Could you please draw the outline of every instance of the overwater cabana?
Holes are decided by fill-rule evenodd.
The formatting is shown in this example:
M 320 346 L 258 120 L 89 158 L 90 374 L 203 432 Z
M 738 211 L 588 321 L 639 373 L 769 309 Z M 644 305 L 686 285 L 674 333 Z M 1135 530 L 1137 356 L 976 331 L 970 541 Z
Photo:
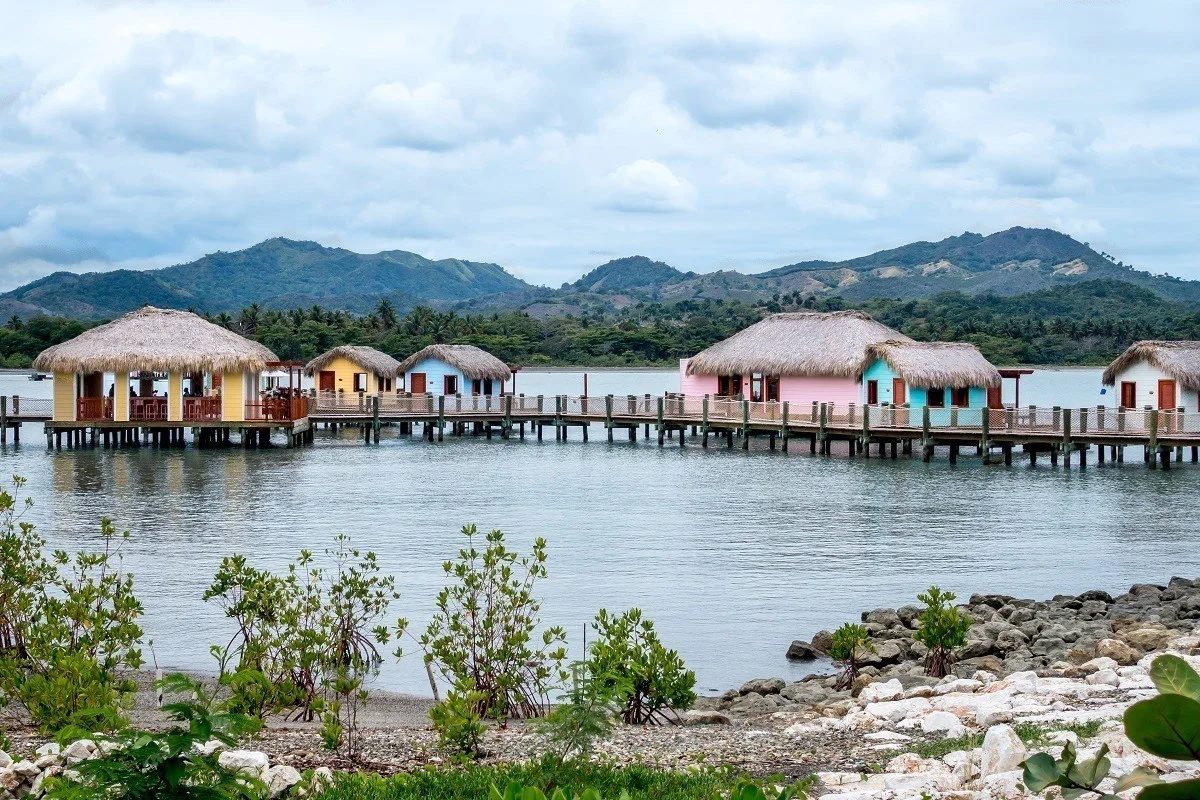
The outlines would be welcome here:
M 1134 343 L 1107 367 L 1102 377 L 1103 386 L 1118 388 L 1114 405 L 1130 409 L 1148 407 L 1162 410 L 1183 409 L 1189 411 L 1200 411 L 1200 342 L 1183 340 L 1177 341 L 1144 340 Z
M 34 362 L 34 368 L 54 373 L 53 416 L 47 427 L 48 433 L 102 431 L 106 442 L 115 431 L 117 442 L 125 442 L 135 430 L 166 432 L 163 440 L 180 445 L 184 426 L 195 427 L 205 440 L 226 439 L 229 427 L 241 426 L 245 440 L 247 428 L 263 428 L 255 441 L 266 440 L 271 427 L 304 418 L 305 400 L 291 389 L 267 394 L 260 391 L 259 373 L 279 363 L 275 355 L 264 346 L 188 312 L 147 306 L 43 351 Z M 154 387 L 155 380 L 164 376 L 168 385 L 161 395 Z M 223 428 L 224 436 L 213 434 Z
M 404 377 L 407 391 L 414 394 L 498 396 L 504 394 L 506 382 L 512 379 L 512 371 L 503 361 L 478 347 L 458 344 L 434 344 L 421 349 L 400 363 L 399 371 Z
M 862 376 L 862 391 L 860 402 L 870 405 L 893 404 L 897 406 L 908 405 L 913 408 L 996 408 L 1001 407 L 1001 374 L 974 345 L 968 343 L 936 342 L 917 342 L 909 340 L 889 340 L 867 346 Z
M 826 402 L 845 404 L 861 402 L 859 382 L 868 346 L 889 340 L 912 341 L 859 310 L 831 312 L 808 311 L 774 314 L 692 357 L 681 361 L 681 391 L 684 395 L 740 397 L 753 401 Z
M 314 377 L 315 388 L 320 392 L 371 394 L 394 391 L 395 381 L 400 374 L 400 362 L 391 356 L 370 346 L 342 345 L 329 350 L 310 361 L 305 367 L 306 374 Z

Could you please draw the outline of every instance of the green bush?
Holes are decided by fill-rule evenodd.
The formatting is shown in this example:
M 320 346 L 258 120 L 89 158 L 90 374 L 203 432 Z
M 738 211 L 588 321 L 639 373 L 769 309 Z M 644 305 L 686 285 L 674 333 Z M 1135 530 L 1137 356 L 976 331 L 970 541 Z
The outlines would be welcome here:
M 149 800 L 153 798 L 176 800 L 257 800 L 265 795 L 265 787 L 255 778 L 237 775 L 221 767 L 216 754 L 206 755 L 199 748 L 214 739 L 230 747 L 235 746 L 238 737 L 256 730 L 257 724 L 251 717 L 216 713 L 203 685 L 181 675 L 171 675 L 159 683 L 164 691 L 194 698 L 167 705 L 163 710 L 178 723 L 166 732 L 126 730 L 115 736 L 99 738 L 100 756 L 77 763 L 64 776 L 48 778 L 45 783 L 47 800 Z M 63 739 L 87 732 L 75 730 L 62 732 Z
M 506 547 L 502 531 L 494 530 L 486 535 L 486 546 L 481 550 L 476 547 L 478 532 L 473 524 L 461 529 L 468 545 L 459 551 L 458 560 L 444 563 L 444 572 L 454 580 L 437 595 L 435 615 L 419 640 L 426 661 L 449 685 L 474 687 L 482 696 L 477 708 L 479 715 L 500 720 L 510 717 L 539 717 L 549 708 L 549 691 L 564 681 L 565 631 L 560 627 L 546 627 L 540 635 L 540 601 L 533 592 L 538 581 L 546 576 L 546 540 L 536 539 L 531 556 L 521 557 Z
M 971 624 L 969 619 L 952 604 L 956 597 L 955 593 L 943 592 L 936 586 L 931 586 L 926 593 L 918 595 L 918 599 L 926 605 L 917 618 L 919 625 L 913 637 L 928 648 L 926 660 L 926 671 L 930 676 L 941 678 L 948 674 L 954 651 L 966 644 L 966 636 Z
M 211 648 L 220 668 L 221 682 L 230 692 L 229 709 L 258 716 L 268 711 L 289 711 L 297 719 L 312 720 L 320 716 L 320 732 L 325 746 L 353 757 L 358 753 L 358 712 L 368 699 L 365 682 L 376 675 L 383 659 L 378 647 L 403 634 L 405 621 L 400 620 L 394 629 L 380 623 L 391 601 L 398 598 L 393 577 L 381 575 L 374 553 L 355 550 L 347 537 L 339 535 L 325 553 L 329 566 L 319 566 L 311 551 L 303 550 L 282 576 L 250 566 L 242 555 L 225 557 L 203 599 L 218 603 L 238 627 L 228 644 Z
M 874 646 L 870 643 L 866 627 L 852 623 L 843 623 L 832 635 L 828 655 L 842 670 L 836 682 L 836 689 L 846 689 L 852 686 L 860 668 L 860 659 L 865 653 L 874 651 Z
M 695 701 L 696 674 L 686 668 L 677 651 L 666 648 L 660 640 L 651 621 L 643 618 L 640 610 L 635 608 L 618 615 L 610 615 L 602 608 L 591 625 L 599 636 L 590 646 L 591 667 L 599 678 L 623 689 L 624 699 L 622 715 L 625 722 L 632 724 L 656 724 L 675 721 L 675 712 L 688 709 Z
M 604 674 L 596 675 L 589 661 L 573 665 L 571 682 L 565 695 L 559 698 L 559 703 L 537 726 L 547 741 L 547 751 L 542 758 L 542 766 L 547 777 L 544 783 L 551 787 L 559 785 L 562 767 L 572 760 L 587 760 L 593 754 L 596 743 L 609 734 L 615 726 L 618 714 L 628 693 L 627 684 L 623 681 Z
M 451 753 L 455 760 L 473 760 L 483 754 L 482 745 L 485 728 L 477 709 L 486 700 L 482 694 L 469 685 L 464 687 L 452 687 L 445 700 L 434 705 L 430 710 L 429 715 L 441 747 Z
M 21 516 L 32 504 L 27 498 L 19 511 L 16 497 L 25 481 L 15 477 L 12 492 L 0 491 L 0 702 L 48 733 L 73 723 L 91 729 L 113 729 L 122 723 L 121 711 L 137 688 L 127 673 L 143 664 L 139 644 L 143 632 L 137 622 L 143 610 L 134 593 L 132 576 L 122 569 L 120 551 L 129 534 L 117 534 L 111 520 L 103 518 L 100 529 L 101 549 L 70 554 L 60 550 L 47 557 L 45 542 Z

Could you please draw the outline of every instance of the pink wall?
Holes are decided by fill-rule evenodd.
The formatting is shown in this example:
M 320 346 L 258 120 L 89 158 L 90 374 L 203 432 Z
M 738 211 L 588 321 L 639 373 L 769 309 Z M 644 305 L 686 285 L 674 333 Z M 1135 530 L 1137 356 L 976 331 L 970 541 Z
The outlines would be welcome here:
M 715 395 L 717 390 L 717 377 L 713 375 L 687 375 L 686 370 L 689 359 L 680 359 L 680 393 L 691 396 Z
M 780 382 L 780 400 L 796 404 L 809 404 L 813 401 L 847 405 L 851 403 L 861 404 L 861 384 L 852 378 L 828 377 L 805 377 L 783 376 Z M 680 364 L 680 393 L 691 396 L 716 395 L 718 383 L 716 375 L 686 375 L 687 359 L 681 359 Z M 749 376 L 743 376 L 742 394 L 750 397 Z

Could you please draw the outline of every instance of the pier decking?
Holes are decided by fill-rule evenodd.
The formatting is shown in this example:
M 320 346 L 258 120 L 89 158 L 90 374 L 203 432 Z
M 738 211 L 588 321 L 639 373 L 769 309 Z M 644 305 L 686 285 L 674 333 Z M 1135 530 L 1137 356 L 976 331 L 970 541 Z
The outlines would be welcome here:
M 1168 468 L 1188 451 L 1194 463 L 1200 455 L 1200 412 L 1102 407 L 944 408 L 820 403 L 756 402 L 678 395 L 536 396 L 530 395 L 442 396 L 383 393 L 375 395 L 323 392 L 304 399 L 304 408 L 228 424 L 215 419 L 174 421 L 146 420 L 114 423 L 110 420 L 55 422 L 50 419 L 50 400 L 0 396 L 0 437 L 24 422 L 44 421 L 48 446 L 61 446 L 61 435 L 68 435 L 67 446 L 103 445 L 145 443 L 181 446 L 184 429 L 191 429 L 197 444 L 230 443 L 230 431 L 240 432 L 242 446 L 266 446 L 272 430 L 283 431 L 288 446 L 312 442 L 313 430 L 320 425 L 360 427 L 365 443 L 378 442 L 383 425 L 399 425 L 403 433 L 413 433 L 418 425 L 425 439 L 442 441 L 445 435 L 535 436 L 541 441 L 548 427 L 561 440 L 575 427 L 587 442 L 592 424 L 602 426 L 611 442 L 620 430 L 633 441 L 639 428 L 663 446 L 678 435 L 678 446 L 685 446 L 689 437 L 703 448 L 715 445 L 748 449 L 752 438 L 764 438 L 770 448 L 786 452 L 798 443 L 812 453 L 832 454 L 835 442 L 851 457 L 892 457 L 918 454 L 928 462 L 939 448 L 945 448 L 952 464 L 966 447 L 990 462 L 1012 463 L 1016 450 L 1035 462 L 1042 455 L 1055 464 L 1086 466 L 1093 451 L 1097 461 L 1123 461 L 1127 447 L 1141 448 L 1144 461 L 1152 468 Z

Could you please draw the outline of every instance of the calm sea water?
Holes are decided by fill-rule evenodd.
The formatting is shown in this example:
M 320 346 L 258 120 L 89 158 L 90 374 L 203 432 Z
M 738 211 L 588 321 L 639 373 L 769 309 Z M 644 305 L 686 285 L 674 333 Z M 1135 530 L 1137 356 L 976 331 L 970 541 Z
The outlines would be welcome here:
M 667 642 L 680 649 L 706 690 L 723 690 L 755 675 L 799 676 L 805 670 L 782 659 L 789 641 L 855 617 L 863 609 L 904 604 L 932 582 L 959 592 L 994 591 L 1037 597 L 1096 588 L 1121 591 L 1131 583 L 1200 574 L 1200 536 L 1194 508 L 1200 470 L 1148 471 L 1138 462 L 1066 471 L 1048 466 L 984 467 L 971 457 L 950 468 L 943 456 L 930 463 L 772 453 L 756 442 L 750 453 L 619 441 L 609 445 L 598 425 L 586 446 L 574 430 L 570 442 L 459 438 L 432 445 L 385 428 L 380 446 L 368 448 L 351 435 L 318 431 L 315 446 L 293 450 L 46 451 L 40 425 L 25 425 L 22 445 L 0 448 L 0 471 L 25 476 L 36 504 L 30 515 L 54 546 L 85 547 L 105 515 L 133 534 L 124 556 L 148 612 L 144 621 L 160 666 L 201 669 L 209 667 L 208 648 L 230 632 L 219 611 L 200 599 L 222 555 L 241 551 L 266 566 L 281 567 L 301 548 L 323 549 L 338 532 L 375 551 L 403 595 L 393 610 L 424 626 L 443 578 L 440 565 L 459 548 L 463 523 L 502 529 L 523 549 L 538 535 L 550 542 L 550 576 L 544 583 L 544 619 L 567 627 L 575 644 L 597 608 L 643 607 Z M 1041 370 L 1021 382 L 1021 404 L 1095 405 L 1101 402 L 1098 370 Z M 679 386 L 672 372 L 593 372 L 588 376 L 591 394 L 659 393 Z M 581 372 L 519 373 L 517 392 L 579 394 Z M 418 656 L 386 665 L 378 685 L 402 691 L 429 692 Z M 51 384 L 0 375 L 0 393 L 48 397 Z

